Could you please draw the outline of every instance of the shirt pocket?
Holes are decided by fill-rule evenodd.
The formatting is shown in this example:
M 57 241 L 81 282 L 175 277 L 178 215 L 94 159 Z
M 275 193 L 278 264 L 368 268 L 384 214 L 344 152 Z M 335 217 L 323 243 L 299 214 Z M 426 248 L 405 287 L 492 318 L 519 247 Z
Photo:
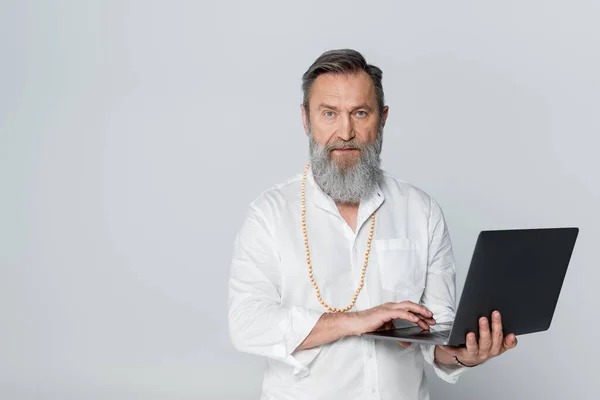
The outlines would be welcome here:
M 397 239 L 383 239 L 374 241 L 379 267 L 382 289 L 388 292 L 393 292 L 394 296 L 390 300 L 394 301 L 409 300 L 415 302 L 419 302 L 423 289 L 424 274 L 421 267 L 420 256 L 420 247 L 418 241 L 405 238 L 399 238 Z

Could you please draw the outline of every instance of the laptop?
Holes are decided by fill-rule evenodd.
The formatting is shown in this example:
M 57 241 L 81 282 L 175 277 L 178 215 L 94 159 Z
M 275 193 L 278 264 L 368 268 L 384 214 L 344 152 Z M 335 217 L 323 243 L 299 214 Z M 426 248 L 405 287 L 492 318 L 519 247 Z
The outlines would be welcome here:
M 493 311 L 498 310 L 501 314 L 504 334 L 522 335 L 549 330 L 558 299 L 579 231 L 575 226 L 562 228 L 548 228 L 481 231 L 478 236 L 467 276 L 454 321 L 432 325 L 428 331 L 414 325 L 399 328 L 397 322 L 406 322 L 398 319 L 394 324 L 395 328 L 366 333 L 360 336 L 376 339 L 457 346 L 465 345 L 467 333 L 474 332 L 479 339 L 478 319 L 483 316 L 490 318 Z

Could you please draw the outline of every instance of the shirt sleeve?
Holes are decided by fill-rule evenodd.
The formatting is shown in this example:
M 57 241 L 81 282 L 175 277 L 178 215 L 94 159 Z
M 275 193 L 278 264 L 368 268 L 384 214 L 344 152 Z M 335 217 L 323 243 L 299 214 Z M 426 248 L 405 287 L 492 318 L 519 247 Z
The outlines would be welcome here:
M 455 299 L 456 295 L 455 282 L 455 263 L 450 236 L 443 213 L 439 205 L 435 200 L 431 199 L 428 229 L 429 240 L 428 249 L 428 263 L 426 285 L 421 303 L 434 313 L 434 318 L 438 323 L 453 321 L 455 316 Z M 427 345 L 421 344 L 421 348 L 424 358 L 433 368 L 438 377 L 449 383 L 456 383 L 460 375 L 465 372 L 467 368 L 460 366 L 452 366 L 438 365 L 434 360 L 435 345 Z
M 293 373 L 301 377 L 307 376 L 309 372 L 308 366 L 321 350 L 321 346 L 299 351 L 294 351 L 310 333 L 324 312 L 304 308 L 299 306 L 282 307 L 279 286 L 280 279 L 279 258 L 273 237 L 259 210 L 254 206 L 250 206 L 244 222 L 235 239 L 231 264 L 228 293 L 228 313 L 229 333 L 233 346 L 240 351 L 268 357 L 285 363 L 293 367 Z

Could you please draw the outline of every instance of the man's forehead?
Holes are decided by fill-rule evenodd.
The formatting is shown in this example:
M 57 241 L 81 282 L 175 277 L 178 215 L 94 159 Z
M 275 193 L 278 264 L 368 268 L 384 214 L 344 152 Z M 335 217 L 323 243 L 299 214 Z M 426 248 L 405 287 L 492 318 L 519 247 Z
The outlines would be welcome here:
M 327 101 L 359 103 L 365 103 L 369 104 L 376 101 L 374 86 L 370 77 L 363 71 L 353 74 L 336 74 L 330 73 L 319 75 L 316 79 L 311 89 L 311 103 L 317 105 Z

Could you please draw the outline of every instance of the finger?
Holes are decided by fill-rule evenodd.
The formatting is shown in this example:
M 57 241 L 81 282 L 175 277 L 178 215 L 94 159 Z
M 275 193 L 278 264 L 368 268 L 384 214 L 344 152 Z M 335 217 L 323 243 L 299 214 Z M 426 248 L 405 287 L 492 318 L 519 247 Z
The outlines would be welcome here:
M 398 341 L 397 343 L 405 348 L 406 348 L 410 347 L 412 343 L 408 342 L 404 342 Z
M 412 322 L 418 325 L 422 327 L 424 323 L 428 329 L 428 325 L 421 320 L 418 316 L 409 311 L 402 309 L 390 309 L 386 314 L 387 320 L 396 319 L 401 319 Z
M 430 310 L 423 306 L 409 301 L 405 301 L 400 303 L 393 303 L 393 308 L 398 308 L 403 309 L 422 316 L 428 318 L 432 318 L 433 314 Z
M 435 325 L 435 319 L 431 318 L 426 318 L 420 315 L 416 314 L 415 314 L 421 321 L 422 322 L 417 322 L 417 325 L 426 330 L 429 330 L 429 326 L 431 325 Z M 422 324 L 424 323 L 425 325 Z
M 478 346 L 479 344 L 479 354 L 483 357 L 487 357 L 491 349 L 492 345 L 492 339 L 488 319 L 485 317 L 481 317 L 479 321 L 479 328 L 480 334 L 479 341 Z
M 472 332 L 470 332 L 467 336 L 466 343 L 467 351 L 469 355 L 474 356 L 478 355 L 479 351 L 479 347 L 477 342 L 476 335 Z
M 496 356 L 500 354 L 503 345 L 504 339 L 502 328 L 502 323 L 500 314 L 498 311 L 494 311 L 492 315 L 492 346 L 490 352 L 491 356 Z
M 430 330 L 430 326 L 425 321 L 421 320 L 420 319 L 417 323 L 418 326 L 424 330 L 428 331 Z
M 433 318 L 426 318 L 419 315 L 417 315 L 419 318 L 425 322 L 430 325 L 435 325 L 436 323 L 435 319 Z
M 509 350 L 515 348 L 517 345 L 517 339 L 515 335 L 514 334 L 510 334 L 506 336 L 504 340 L 504 346 L 503 344 L 504 350 Z

